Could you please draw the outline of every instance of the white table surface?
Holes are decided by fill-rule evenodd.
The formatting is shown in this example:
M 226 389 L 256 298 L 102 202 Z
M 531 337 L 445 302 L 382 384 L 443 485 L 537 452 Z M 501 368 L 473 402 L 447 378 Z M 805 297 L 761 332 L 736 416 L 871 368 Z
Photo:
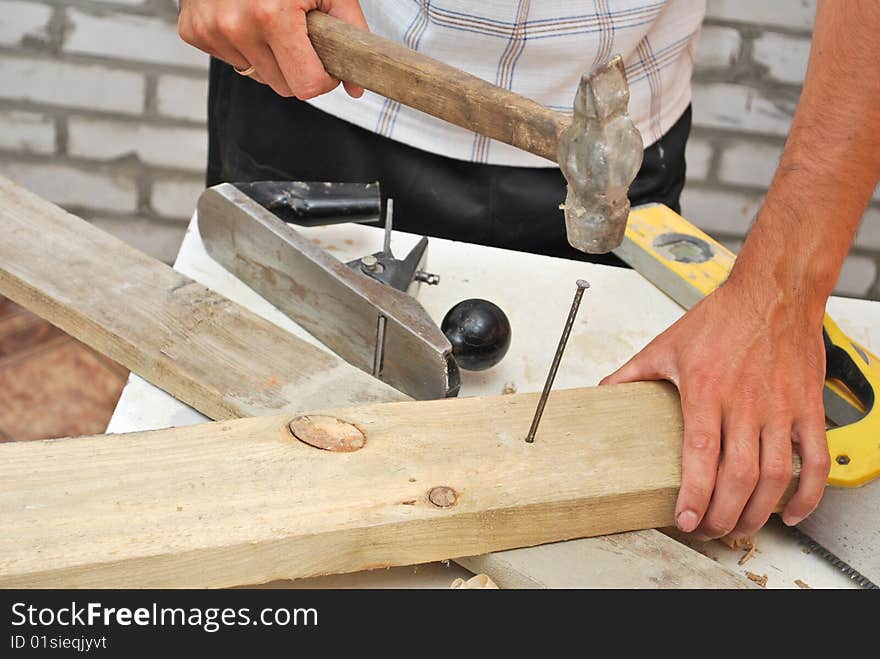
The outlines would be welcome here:
M 461 396 L 501 394 L 505 383 L 513 382 L 519 392 L 538 391 L 542 386 L 579 277 L 590 282 L 554 386 L 560 388 L 595 385 L 681 315 L 683 310 L 634 271 L 515 252 L 432 238 L 428 250 L 428 270 L 441 275 L 439 286 L 422 286 L 418 298 L 438 324 L 448 309 L 465 298 L 482 297 L 502 307 L 513 327 L 510 350 L 500 365 L 480 373 L 462 371 Z M 749 572 L 768 576 L 767 588 L 794 588 L 796 578 L 813 587 L 854 587 L 849 580 L 819 557 L 804 553 L 789 530 L 776 520 L 757 534 L 758 551 L 743 567 L 736 564 L 744 552 L 729 549 L 718 541 L 699 544 L 699 550 L 739 573 Z M 319 347 L 325 347 L 208 256 L 201 241 L 195 216 L 189 226 L 174 268 Z M 116 433 L 189 425 L 205 421 L 206 417 L 138 377 L 131 374 L 107 430 Z M 447 587 L 457 577 L 470 575 L 456 564 L 440 563 L 272 584 L 287 587 Z M 381 249 L 382 231 L 376 228 L 348 224 L 299 230 L 343 262 Z M 834 297 L 827 308 L 844 331 L 874 352 L 880 352 L 880 303 Z M 417 236 L 395 232 L 391 247 L 400 258 L 416 242 Z

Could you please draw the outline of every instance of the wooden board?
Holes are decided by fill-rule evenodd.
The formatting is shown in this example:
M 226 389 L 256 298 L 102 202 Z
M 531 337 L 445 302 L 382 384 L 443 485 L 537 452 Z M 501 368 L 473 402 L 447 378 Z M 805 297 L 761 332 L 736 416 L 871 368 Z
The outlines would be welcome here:
M 0 228 L 5 238 L 0 244 L 0 291 L 205 414 L 220 419 L 330 405 L 342 405 L 379 400 L 400 400 L 403 395 L 306 343 L 42 199 L 0 177 Z M 657 553 L 648 550 L 641 558 L 641 568 L 628 573 L 622 585 L 651 585 L 639 582 L 639 574 L 653 574 Z M 576 541 L 587 572 L 594 552 L 604 556 L 605 543 L 602 538 Z M 513 550 L 525 561 L 544 561 L 546 551 L 530 559 L 531 549 Z M 244 487 L 244 474 L 230 474 L 233 487 Z M 717 584 L 726 582 L 727 571 L 717 568 Z M 481 570 L 492 575 L 490 555 Z M 669 539 L 670 551 L 677 551 L 674 540 Z M 707 579 L 706 586 L 716 586 L 716 579 Z M 692 558 L 699 563 L 701 557 L 693 551 Z
M 431 561 L 568 539 L 671 525 L 680 475 L 682 422 L 677 392 L 665 382 L 557 391 L 550 400 L 535 444 L 523 442 L 538 394 L 371 405 L 323 412 L 357 426 L 367 438 L 364 448 L 350 452 L 320 450 L 293 438 L 287 427 L 290 415 L 247 419 L 127 435 L 0 445 L 0 586 L 226 586 Z M 433 505 L 431 493 L 438 487 L 451 488 L 455 496 L 435 499 L 448 507 Z
M 753 586 L 749 582 L 710 559 L 654 529 L 610 535 L 575 541 L 554 543 L 532 548 L 497 552 L 482 556 L 457 559 L 458 563 L 469 570 L 489 574 L 501 588 L 711 588 L 746 589 Z
M 150 257 L 7 180 L 0 180 L 0 292 L 103 354 L 120 363 L 212 418 L 222 419 L 317 407 L 405 399 L 404 395 L 355 368 L 296 337 Z

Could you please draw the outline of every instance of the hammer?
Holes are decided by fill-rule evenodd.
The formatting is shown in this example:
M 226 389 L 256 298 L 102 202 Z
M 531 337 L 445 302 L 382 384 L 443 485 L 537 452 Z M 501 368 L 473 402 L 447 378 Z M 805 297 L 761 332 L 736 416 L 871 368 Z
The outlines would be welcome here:
M 522 149 L 558 163 L 569 185 L 563 207 L 569 244 L 587 253 L 606 253 L 622 244 L 630 208 L 627 192 L 641 165 L 643 152 L 642 138 L 627 113 L 629 94 L 623 63 L 619 56 L 581 76 L 571 119 L 534 101 L 318 11 L 312 11 L 306 16 L 310 41 L 329 74 L 469 130 Z

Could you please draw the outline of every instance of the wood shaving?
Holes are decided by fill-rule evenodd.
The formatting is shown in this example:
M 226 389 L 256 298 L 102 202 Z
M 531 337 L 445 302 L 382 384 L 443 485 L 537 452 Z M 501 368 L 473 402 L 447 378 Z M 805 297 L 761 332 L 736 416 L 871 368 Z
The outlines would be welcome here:
M 757 544 L 752 536 L 739 537 L 735 539 L 730 536 L 726 536 L 720 539 L 727 547 L 734 550 L 739 549 L 744 550 L 744 554 L 738 561 L 738 565 L 743 565 L 754 557 L 757 552 Z
M 768 579 L 768 575 L 760 575 L 753 573 L 749 571 L 745 571 L 745 575 L 748 579 L 757 584 L 762 588 L 766 588 L 766 586 Z
M 752 558 L 757 552 L 757 546 L 754 542 L 750 542 L 752 543 L 745 548 L 746 550 L 743 555 L 738 561 L 738 565 L 742 566 Z
M 452 583 L 450 587 L 452 589 L 500 589 L 491 579 L 487 574 L 479 574 L 472 577 L 466 581 L 461 578 L 456 578 Z
M 731 549 L 737 549 L 750 548 L 755 545 L 754 538 L 750 536 L 742 537 L 735 539 L 729 536 L 721 538 L 722 542 Z
M 502 395 L 516 394 L 517 390 L 517 385 L 513 382 L 505 382 L 502 389 Z
M 812 587 L 803 581 L 799 579 L 795 579 L 794 582 L 799 588 L 804 589 L 812 589 Z

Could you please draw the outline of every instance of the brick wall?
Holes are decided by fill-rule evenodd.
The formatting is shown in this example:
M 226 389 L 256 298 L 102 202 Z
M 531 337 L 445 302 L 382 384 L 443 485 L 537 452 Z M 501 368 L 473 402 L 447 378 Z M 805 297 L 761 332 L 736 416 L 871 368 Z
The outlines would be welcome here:
M 202 185 L 206 143 L 204 132 L 207 58 L 177 39 L 175 0 L 0 0 L 0 172 L 57 202 L 162 259 L 171 260 Z M 738 248 L 770 180 L 790 123 L 805 69 L 816 0 L 709 0 L 709 11 L 698 54 L 694 91 L 694 132 L 689 148 L 689 182 L 683 199 L 684 215 L 734 248 Z M 877 193 L 840 279 L 839 294 L 880 299 L 880 197 Z
M 684 215 L 732 248 L 738 249 L 771 179 L 789 129 L 806 68 L 816 0 L 711 0 L 698 51 L 693 93 L 694 127 L 688 149 L 688 183 L 682 201 Z M 879 190 L 865 216 L 836 290 L 843 295 L 880 299 L 878 272 L 880 261 L 880 194 Z
M 177 3 L 173 0 L 0 0 L 0 172 L 165 261 L 172 261 L 203 184 L 206 150 L 205 122 L 207 57 L 179 40 L 176 30 Z

